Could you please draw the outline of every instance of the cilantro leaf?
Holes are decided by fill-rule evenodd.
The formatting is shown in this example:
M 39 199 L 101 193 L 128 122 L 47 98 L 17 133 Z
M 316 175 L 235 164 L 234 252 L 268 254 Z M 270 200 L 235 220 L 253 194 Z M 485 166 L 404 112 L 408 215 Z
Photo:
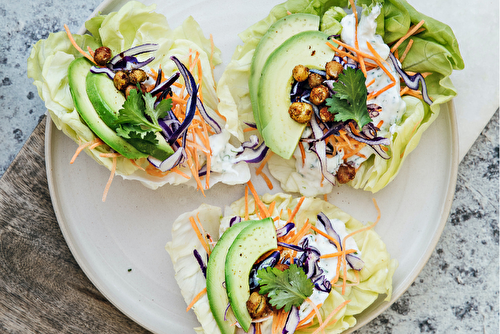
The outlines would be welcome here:
M 329 111 L 335 115 L 335 121 L 344 121 L 353 120 L 357 122 L 359 129 L 371 121 L 367 108 L 366 102 L 367 100 L 367 92 L 364 75 L 361 70 L 356 70 L 351 68 L 347 68 L 340 74 L 337 82 L 333 83 L 333 89 L 336 93 L 326 100 L 326 104 L 330 107 Z
M 153 97 L 149 92 L 144 95 L 145 107 L 144 113 L 148 115 L 155 125 L 159 127 L 158 119 L 164 118 L 168 113 L 172 106 L 172 99 L 162 99 L 155 109 L 154 105 L 156 101 L 156 97 Z
M 150 122 L 145 116 L 144 111 L 146 108 L 146 104 L 142 94 L 137 91 L 139 90 L 132 89 L 130 93 L 119 112 L 119 115 L 117 120 L 117 124 L 123 124 L 128 123 L 136 126 L 140 126 L 146 129 L 157 131 L 161 131 L 161 127 L 157 125 Z
M 290 267 L 283 271 L 273 267 L 269 267 L 259 270 L 257 274 L 260 286 L 259 294 L 268 294 L 269 300 L 272 305 L 279 309 L 284 308 L 287 313 L 294 306 L 300 306 L 306 298 L 308 298 L 313 292 L 313 283 L 306 275 L 303 270 L 293 263 Z

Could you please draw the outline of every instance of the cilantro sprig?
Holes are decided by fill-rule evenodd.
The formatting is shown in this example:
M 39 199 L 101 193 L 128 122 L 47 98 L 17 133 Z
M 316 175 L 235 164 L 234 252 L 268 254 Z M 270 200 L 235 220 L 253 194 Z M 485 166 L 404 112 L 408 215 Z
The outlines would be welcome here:
M 157 142 L 155 133 L 163 130 L 159 124 L 158 119 L 165 117 L 172 106 L 171 99 L 162 100 L 155 108 L 154 106 L 156 99 L 149 93 L 143 94 L 138 92 L 138 90 L 131 90 L 129 95 L 119 112 L 116 122 L 117 126 L 116 133 L 123 138 L 144 140 L 155 146 Z
M 260 287 L 259 294 L 268 294 L 270 304 L 278 309 L 284 308 L 287 313 L 294 306 L 299 307 L 313 292 L 313 283 L 306 275 L 303 270 L 293 263 L 290 267 L 283 271 L 273 267 L 269 267 L 259 270 L 257 275 L 260 280 L 259 283 Z
M 326 100 L 326 103 L 329 107 L 329 111 L 335 115 L 335 121 L 344 121 L 353 120 L 357 122 L 359 129 L 362 129 L 364 125 L 368 124 L 371 120 L 367 108 L 367 91 L 364 74 L 359 70 L 347 68 L 339 75 L 337 82 L 333 83 L 333 89 L 336 93 Z

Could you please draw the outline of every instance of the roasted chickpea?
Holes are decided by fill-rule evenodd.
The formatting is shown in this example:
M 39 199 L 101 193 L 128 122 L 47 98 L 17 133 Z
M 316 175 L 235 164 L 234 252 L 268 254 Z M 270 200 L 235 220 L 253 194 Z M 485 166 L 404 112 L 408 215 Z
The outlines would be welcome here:
M 310 73 L 308 79 L 308 83 L 311 88 L 313 88 L 317 86 L 322 84 L 324 80 L 324 77 L 319 74 L 315 73 Z
M 94 51 L 94 60 L 97 64 L 101 66 L 104 66 L 111 60 L 112 56 L 111 49 L 105 46 L 103 46 L 98 48 Z
M 137 85 L 131 84 L 130 84 L 125 88 L 124 92 L 127 99 L 130 94 L 130 91 L 133 90 L 137 90 Z M 147 91 L 145 86 L 141 84 L 140 87 L 143 94 Z
M 255 319 L 260 318 L 268 314 L 269 308 L 267 304 L 267 300 L 266 296 L 262 295 L 261 295 L 257 292 L 252 292 L 252 293 L 246 303 L 247 309 L 252 319 Z
M 282 263 L 278 263 L 275 265 L 275 269 L 276 268 L 281 271 L 283 271 L 289 268 L 289 265 L 287 265 Z
M 323 103 L 329 95 L 329 91 L 327 87 L 323 85 L 320 85 L 315 87 L 311 90 L 310 97 L 310 101 L 316 105 L 319 105 Z
M 288 112 L 289 110 L 290 117 L 294 120 L 299 123 L 305 123 L 309 122 L 313 114 L 313 109 L 311 105 L 307 103 L 303 102 L 295 102 L 290 105 Z
M 145 71 L 141 69 L 135 69 L 131 71 L 129 75 L 129 80 L 131 84 L 141 83 L 147 80 L 147 75 Z
M 298 65 L 296 66 L 295 66 L 292 73 L 293 73 L 293 77 L 296 81 L 301 82 L 302 82 L 308 79 L 309 75 L 309 70 L 306 66 L 302 65 Z
M 339 167 L 339 168 L 336 175 L 337 179 L 340 184 L 344 184 L 354 179 L 356 174 L 356 168 L 350 165 L 344 164 Z
M 113 81 L 116 88 L 121 91 L 125 89 L 129 83 L 129 77 L 126 71 L 119 71 L 115 73 L 115 75 Z
M 335 61 L 331 61 L 327 63 L 326 62 L 325 70 L 327 75 L 327 79 L 337 79 L 339 74 L 342 73 L 343 69 L 343 67 L 339 62 Z
M 328 107 L 324 106 L 326 107 L 322 107 L 319 112 L 320 117 L 323 122 L 333 122 L 335 117 L 335 115 L 328 110 Z

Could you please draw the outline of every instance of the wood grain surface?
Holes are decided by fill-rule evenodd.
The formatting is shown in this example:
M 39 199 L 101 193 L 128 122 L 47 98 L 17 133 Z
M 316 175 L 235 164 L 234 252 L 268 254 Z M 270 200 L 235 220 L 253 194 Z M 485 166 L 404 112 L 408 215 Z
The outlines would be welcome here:
M 42 120 L 9 168 L 0 180 L 0 333 L 149 333 L 120 312 L 98 291 L 81 270 L 71 253 L 63 237 L 53 211 L 47 183 L 44 154 L 45 120 Z

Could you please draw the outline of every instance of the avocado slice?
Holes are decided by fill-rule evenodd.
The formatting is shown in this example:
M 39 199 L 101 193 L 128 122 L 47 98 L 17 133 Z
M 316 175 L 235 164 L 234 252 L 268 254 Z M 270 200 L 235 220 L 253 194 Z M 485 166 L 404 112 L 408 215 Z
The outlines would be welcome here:
M 117 125 L 117 120 L 121 109 L 126 99 L 123 93 L 117 90 L 112 80 L 110 80 L 106 74 L 95 74 L 89 71 L 86 77 L 86 88 L 88 97 L 100 118 L 112 129 L 116 131 Z M 175 152 L 166 141 L 165 138 L 156 132 L 156 137 L 158 144 L 154 147 L 150 144 L 139 139 L 124 139 L 130 144 L 138 150 L 144 153 L 162 161 L 166 159 Z
M 249 281 L 249 277 L 251 269 L 260 256 L 269 251 L 277 248 L 277 239 L 275 226 L 272 218 L 266 218 L 259 221 L 253 222 L 242 230 L 229 248 L 226 258 L 225 265 L 225 278 L 227 293 L 234 315 L 245 332 L 248 332 L 252 319 L 247 309 L 246 303 L 250 295 Z
M 293 120 L 289 115 L 288 110 L 291 103 L 290 98 L 290 91 L 293 78 L 292 73 L 294 67 L 299 64 L 312 68 L 324 68 L 325 64 L 333 58 L 334 53 L 326 44 L 328 35 L 319 31 L 306 31 L 297 34 L 288 39 L 275 50 L 268 58 L 264 66 L 259 83 L 258 96 L 258 113 L 262 129 L 260 132 L 264 139 L 267 146 L 275 153 L 286 159 L 290 159 L 294 152 L 306 124 L 301 124 Z
M 226 289 L 223 285 L 225 278 L 225 269 L 226 257 L 228 250 L 240 232 L 254 221 L 246 221 L 235 224 L 227 230 L 223 234 L 216 244 L 210 255 L 207 267 L 206 278 L 207 294 L 211 311 L 215 319 L 222 334 L 233 334 L 235 331 L 235 326 L 232 326 L 234 317 L 229 309 L 226 315 L 226 309 L 229 302 Z
M 302 31 L 315 30 L 319 30 L 320 17 L 316 15 L 303 13 L 297 13 L 295 14 L 287 15 L 270 26 L 268 30 L 261 39 L 255 50 L 252 60 L 250 72 L 249 85 L 249 90 L 252 106 L 254 118 L 259 132 L 262 128 L 259 120 L 258 103 L 258 93 L 259 82 L 265 63 L 271 53 L 289 38 Z
M 92 65 L 86 58 L 80 57 L 72 61 L 68 69 L 68 77 L 70 90 L 75 107 L 81 117 L 92 131 L 104 142 L 114 150 L 129 159 L 136 159 L 149 156 L 138 150 L 133 146 L 115 133 L 115 131 L 108 126 L 104 122 L 99 116 L 94 107 L 89 99 L 86 88 L 86 77 Z
M 89 99 L 91 102 L 100 118 L 111 128 L 115 129 L 117 125 L 116 122 L 121 108 L 126 100 L 124 94 L 117 90 L 112 80 L 110 80 L 106 74 L 95 74 L 89 71 L 86 77 L 86 88 Z

